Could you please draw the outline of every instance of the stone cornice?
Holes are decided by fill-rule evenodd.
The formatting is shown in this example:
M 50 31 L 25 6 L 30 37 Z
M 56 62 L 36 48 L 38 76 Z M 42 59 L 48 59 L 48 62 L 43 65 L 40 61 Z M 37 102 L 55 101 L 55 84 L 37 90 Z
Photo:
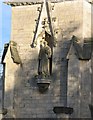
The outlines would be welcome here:
M 13 7 L 20 6 L 33 5 L 38 4 L 42 4 L 42 2 L 4 2 L 4 3 Z
M 42 4 L 44 2 L 2 2 L 5 4 L 12 6 L 12 7 L 21 6 L 33 5 L 38 4 Z M 51 1 L 51 3 L 57 3 L 61 1 L 59 1 Z

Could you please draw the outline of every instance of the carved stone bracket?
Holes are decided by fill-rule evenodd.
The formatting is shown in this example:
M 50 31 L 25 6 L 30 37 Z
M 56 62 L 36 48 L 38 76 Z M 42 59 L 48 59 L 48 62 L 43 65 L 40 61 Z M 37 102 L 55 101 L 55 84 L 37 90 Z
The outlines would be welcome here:
M 83 46 L 82 48 L 77 42 L 74 42 L 74 46 L 77 54 L 76 54 L 79 60 L 90 60 L 91 58 L 92 53 L 93 49 L 92 50 L 93 44 L 93 42 L 91 41 L 84 41 Z
M 77 37 L 73 35 L 72 38 L 72 43 L 76 53 L 77 58 L 80 60 L 90 60 L 91 58 L 91 57 L 93 50 L 93 39 L 91 38 L 84 38 L 83 41 L 84 41 L 82 46 L 82 44 L 78 42 L 78 38 Z
M 74 108 L 61 106 L 57 106 L 53 108 L 54 113 L 58 114 L 62 113 L 67 114 L 69 115 L 73 113 L 73 109 Z
M 48 79 L 37 79 L 37 84 L 40 92 L 43 93 L 46 91 L 47 91 L 51 81 Z

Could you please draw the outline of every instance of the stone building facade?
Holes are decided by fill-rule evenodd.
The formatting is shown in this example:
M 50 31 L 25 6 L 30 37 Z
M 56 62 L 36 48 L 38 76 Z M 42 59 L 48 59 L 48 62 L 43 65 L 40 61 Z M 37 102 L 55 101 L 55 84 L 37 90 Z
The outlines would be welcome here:
M 92 9 L 93 9 L 91 4 L 85 1 L 79 0 L 71 1 L 62 1 L 58 2 L 53 1 L 45 2 L 47 1 L 41 2 L 7 2 L 7 4 L 12 6 L 11 40 L 10 40 L 9 44 L 6 44 L 2 58 L 2 62 L 4 66 L 3 87 L 3 110 L 6 110 L 6 114 L 4 114 L 4 118 L 63 118 L 67 117 L 74 118 L 91 118 L 91 112 L 88 106 L 92 105 L 93 98 L 92 97 L 92 90 L 93 64 L 92 66 L 93 58 L 92 51 L 93 43 L 92 39 L 93 35 L 92 30 Z M 47 59 L 48 63 L 49 75 L 44 74 L 44 76 L 41 75 L 46 71 L 41 70 L 41 74 L 39 70 L 41 59 L 39 61 L 40 45 L 42 41 L 47 41 L 47 45 L 51 50 L 51 57 Z M 41 65 L 44 67 L 44 64 Z

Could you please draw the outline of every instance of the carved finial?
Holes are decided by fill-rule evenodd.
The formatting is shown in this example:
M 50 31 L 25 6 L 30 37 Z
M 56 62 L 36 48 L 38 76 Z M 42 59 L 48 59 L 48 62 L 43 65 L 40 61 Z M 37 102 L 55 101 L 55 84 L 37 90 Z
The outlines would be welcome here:
M 72 42 L 77 41 L 77 38 L 74 34 L 72 37 Z

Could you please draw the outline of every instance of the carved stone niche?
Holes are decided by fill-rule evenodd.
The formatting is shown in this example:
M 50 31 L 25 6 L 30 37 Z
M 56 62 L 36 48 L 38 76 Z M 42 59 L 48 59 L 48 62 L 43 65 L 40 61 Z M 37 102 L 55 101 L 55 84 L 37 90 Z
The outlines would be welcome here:
M 49 87 L 51 81 L 49 79 L 45 80 L 47 79 L 37 79 L 37 84 L 40 92 L 43 93 L 47 91 Z

